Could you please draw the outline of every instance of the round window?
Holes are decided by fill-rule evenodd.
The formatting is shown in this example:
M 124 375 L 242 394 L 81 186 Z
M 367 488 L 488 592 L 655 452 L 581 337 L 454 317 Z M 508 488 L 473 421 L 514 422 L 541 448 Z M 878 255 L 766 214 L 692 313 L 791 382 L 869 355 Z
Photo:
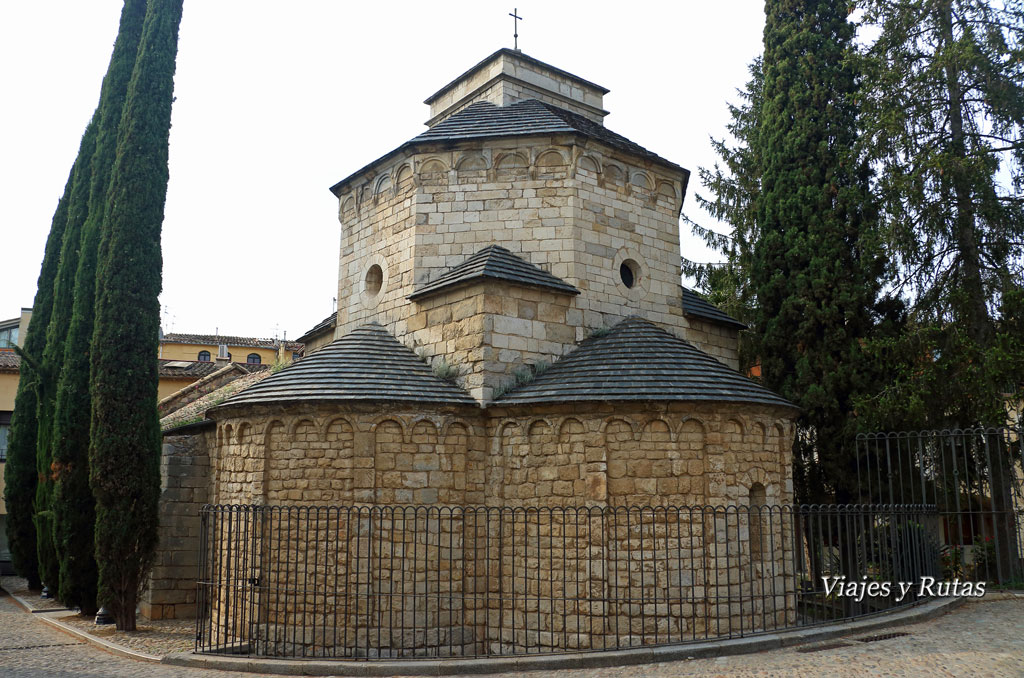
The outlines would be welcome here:
M 383 279 L 383 271 L 379 265 L 373 264 L 367 271 L 364 281 L 364 288 L 367 293 L 371 295 L 375 295 L 381 290 Z
M 631 259 L 626 259 L 620 266 L 619 272 L 621 281 L 627 288 L 631 289 L 637 284 L 640 273 L 640 268 L 637 262 Z

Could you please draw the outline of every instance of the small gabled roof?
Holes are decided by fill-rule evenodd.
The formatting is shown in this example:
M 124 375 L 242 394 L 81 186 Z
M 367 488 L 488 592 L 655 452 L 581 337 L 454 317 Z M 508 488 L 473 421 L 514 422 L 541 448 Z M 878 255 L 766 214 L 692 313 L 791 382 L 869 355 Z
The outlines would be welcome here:
M 506 248 L 496 245 L 490 245 L 472 255 L 462 263 L 448 270 L 436 279 L 422 286 L 412 294 L 408 296 L 408 300 L 416 300 L 440 291 L 486 279 L 492 279 L 510 282 L 519 285 L 544 288 L 567 294 L 577 295 L 581 292 L 572 285 L 529 262 L 513 254 Z
M 302 401 L 406 401 L 464 405 L 476 405 L 476 401 L 458 387 L 436 377 L 428 366 L 411 350 L 402 344 L 377 323 L 362 326 L 329 344 L 317 352 L 270 376 L 225 401 L 224 405 Z
M 311 339 L 329 329 L 333 329 L 336 325 L 337 313 L 333 312 L 296 340 L 299 343 L 305 344 Z
M 200 379 L 216 372 L 226 366 L 213 361 L 184 361 L 165 359 L 159 359 L 158 375 L 162 378 L 179 378 Z M 244 372 L 250 373 L 271 369 L 271 364 L 252 364 L 232 362 L 227 365 L 232 365 Z
M 747 325 L 733 318 L 715 306 L 708 302 L 694 291 L 682 286 L 682 303 L 684 314 L 688 316 L 694 316 L 707 321 L 740 329 L 748 329 Z
M 495 405 L 581 401 L 696 401 L 756 403 L 794 408 L 793 404 L 735 371 L 683 340 L 639 317 L 631 317 L 621 322 L 604 335 L 587 339 L 531 382 L 508 392 L 495 401 Z

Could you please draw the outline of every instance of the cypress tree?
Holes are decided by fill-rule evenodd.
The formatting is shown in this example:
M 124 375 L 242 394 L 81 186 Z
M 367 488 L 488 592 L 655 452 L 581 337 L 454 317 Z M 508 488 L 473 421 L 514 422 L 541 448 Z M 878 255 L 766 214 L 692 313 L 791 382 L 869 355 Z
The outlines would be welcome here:
M 161 269 L 160 237 L 168 178 L 168 145 L 178 30 L 183 0 L 149 0 L 140 45 L 118 130 L 116 155 L 107 196 L 106 220 L 97 261 L 96 301 L 91 361 L 92 421 L 89 457 L 91 487 L 96 500 L 95 546 L 99 573 L 98 602 L 109 607 L 119 630 L 135 630 L 135 606 L 152 563 L 157 540 L 157 506 L 159 495 L 160 430 L 156 407 L 158 382 L 157 363 Z
M 856 79 L 850 59 L 854 28 L 847 20 L 846 5 L 828 0 L 767 0 L 764 37 L 763 86 L 756 141 L 761 185 L 755 201 L 756 239 L 752 245 L 751 284 L 756 300 L 756 342 L 765 384 L 800 406 L 803 431 L 794 448 L 795 478 L 805 501 L 821 501 L 834 493 L 839 501 L 849 501 L 845 480 L 852 477 L 855 426 L 853 400 L 870 387 L 861 343 L 868 335 L 882 271 L 868 189 L 869 174 L 866 164 L 852 151 L 857 140 Z
M 59 564 L 53 538 L 53 503 L 54 481 L 58 471 L 53 458 L 53 419 L 56 402 L 56 385 L 63 361 L 64 343 L 73 301 L 73 283 L 77 264 L 82 225 L 88 211 L 88 188 L 96 137 L 96 114 L 84 132 L 72 177 L 59 260 L 53 282 L 51 310 L 45 336 L 38 377 L 37 445 L 36 454 L 38 477 L 34 508 L 40 577 L 54 595 L 59 595 Z
M 54 493 L 53 498 L 53 540 L 59 563 L 59 598 L 67 605 L 80 607 L 84 615 L 95 614 L 98 575 L 94 552 L 95 502 L 89 485 L 88 456 L 91 403 L 89 391 L 89 360 L 95 301 L 96 260 L 106 203 L 106 196 L 115 153 L 117 129 L 140 41 L 146 1 L 128 0 L 124 6 L 110 64 L 102 85 L 97 116 L 96 143 L 91 165 L 91 177 L 83 185 L 88 194 L 88 213 L 82 225 L 77 258 L 62 258 L 58 286 L 65 281 L 65 268 L 78 264 L 68 277 L 73 279 L 73 307 L 68 325 L 51 320 L 51 341 L 58 332 L 64 336 L 62 366 L 57 384 L 53 434 Z
M 73 167 L 55 211 L 46 243 L 32 313 L 20 353 L 22 357 L 19 382 L 9 437 L 8 454 L 5 466 L 5 486 L 4 495 L 7 512 L 7 532 L 14 570 L 28 580 L 30 588 L 38 588 L 41 584 L 38 559 L 34 507 L 38 479 L 37 460 L 39 368 L 53 301 L 53 285 L 57 270 L 75 171 Z

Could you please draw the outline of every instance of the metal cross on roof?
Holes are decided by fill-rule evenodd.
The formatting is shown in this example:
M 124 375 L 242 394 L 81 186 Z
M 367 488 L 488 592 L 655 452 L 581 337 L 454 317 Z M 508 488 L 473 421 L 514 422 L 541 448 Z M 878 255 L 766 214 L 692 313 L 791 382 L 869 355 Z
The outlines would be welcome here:
M 517 27 L 518 20 L 522 20 L 522 17 L 517 15 L 517 9 L 515 7 L 513 13 L 508 14 L 514 18 L 514 48 L 518 51 L 518 25 Z

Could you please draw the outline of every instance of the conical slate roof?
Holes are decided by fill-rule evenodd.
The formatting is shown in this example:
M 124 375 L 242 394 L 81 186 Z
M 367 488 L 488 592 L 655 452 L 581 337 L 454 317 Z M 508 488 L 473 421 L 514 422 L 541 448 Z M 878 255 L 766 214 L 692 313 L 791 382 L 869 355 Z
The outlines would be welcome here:
M 224 405 L 302 401 L 406 401 L 466 405 L 476 405 L 476 401 L 456 386 L 435 377 L 430 368 L 412 351 L 402 344 L 377 323 L 371 323 L 357 329 L 307 357 L 226 400 Z
M 487 278 L 507 281 L 520 285 L 546 288 L 568 294 L 579 295 L 579 290 L 570 284 L 513 254 L 506 248 L 496 245 L 490 245 L 470 256 L 467 260 L 443 273 L 440 277 L 422 286 L 407 298 L 411 300 L 418 299 L 439 291 Z
M 792 403 L 743 376 L 681 339 L 641 318 L 631 317 L 616 325 L 605 335 L 586 340 L 530 383 L 510 391 L 495 401 L 499 405 L 577 401 L 701 401 L 754 403 L 795 407 Z

